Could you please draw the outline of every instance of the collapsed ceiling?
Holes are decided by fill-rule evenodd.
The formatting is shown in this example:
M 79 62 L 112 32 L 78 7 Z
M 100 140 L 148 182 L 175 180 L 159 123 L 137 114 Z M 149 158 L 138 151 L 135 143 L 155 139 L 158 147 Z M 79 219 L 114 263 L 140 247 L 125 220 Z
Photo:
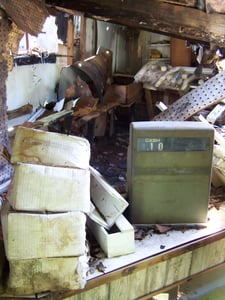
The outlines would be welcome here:
M 80 12 L 86 17 L 123 25 L 133 28 L 140 29 L 172 36 L 183 39 L 205 43 L 211 43 L 221 47 L 225 47 L 225 0 L 179 0 L 175 1 L 171 0 L 138 0 L 81 0 L 83 1 L 75 0 L 25 0 L 22 2 L 18 0 L 0 0 L 0 6 L 6 13 L 9 19 L 13 21 L 18 27 L 18 28 L 31 34 L 36 35 L 40 32 L 47 14 L 53 14 L 60 10 L 68 10 L 75 13 Z
M 225 0 L 182 0 L 174 1 L 152 0 L 113 0 L 84 0 L 80 1 L 62 0 L 46 0 L 46 5 L 49 11 L 54 8 L 74 10 L 82 12 L 84 16 L 113 23 L 124 25 L 134 28 L 155 32 L 184 39 L 206 43 L 212 43 L 222 47 L 225 47 L 225 19 L 223 14 L 225 13 Z

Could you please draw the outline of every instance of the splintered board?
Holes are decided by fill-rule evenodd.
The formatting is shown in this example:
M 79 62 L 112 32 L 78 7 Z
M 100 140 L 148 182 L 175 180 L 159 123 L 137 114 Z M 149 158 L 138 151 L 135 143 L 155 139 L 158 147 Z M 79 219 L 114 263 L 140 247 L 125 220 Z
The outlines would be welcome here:
M 182 97 L 169 106 L 166 110 L 160 113 L 152 119 L 155 121 L 184 121 L 186 120 L 198 112 L 220 102 L 225 98 L 225 71 L 224 71 L 206 81 L 204 84 L 186 94 Z
M 18 127 L 16 133 L 15 138 L 13 142 L 12 149 L 11 163 L 15 163 L 20 162 L 38 164 L 55 166 L 62 167 L 71 167 L 85 169 L 89 168 L 90 152 L 90 145 L 88 141 L 84 138 L 74 136 L 70 136 L 63 134 L 52 132 L 47 132 L 39 130 L 22 127 Z

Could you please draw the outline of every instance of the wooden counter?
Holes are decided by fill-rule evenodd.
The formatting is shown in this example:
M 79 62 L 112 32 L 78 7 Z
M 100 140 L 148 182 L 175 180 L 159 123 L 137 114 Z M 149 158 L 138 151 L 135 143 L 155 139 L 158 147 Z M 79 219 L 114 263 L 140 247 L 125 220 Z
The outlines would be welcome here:
M 9 300 L 22 299 L 24 300 L 31 299 L 57 300 L 62 299 L 74 300 L 87 299 L 122 299 L 126 300 L 137 299 L 147 300 L 152 296 L 180 285 L 203 274 L 225 266 L 225 207 L 222 207 L 218 210 L 213 208 L 209 212 L 209 221 L 205 225 L 185 226 L 176 226 L 171 230 L 166 233 L 155 233 L 149 225 L 149 232 L 144 239 L 135 241 L 136 248 L 135 253 L 123 256 L 112 258 L 104 258 L 100 260 L 105 268 L 104 273 L 95 270 L 94 274 L 88 274 L 88 280 L 85 289 L 81 290 L 50 293 L 28 297 L 12 297 L 0 296 L 0 298 Z

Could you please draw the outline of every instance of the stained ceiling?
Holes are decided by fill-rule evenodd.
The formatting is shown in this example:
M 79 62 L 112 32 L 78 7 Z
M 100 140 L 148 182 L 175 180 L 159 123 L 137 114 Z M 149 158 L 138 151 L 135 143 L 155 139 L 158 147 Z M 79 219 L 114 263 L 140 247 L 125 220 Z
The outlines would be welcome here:
M 36 35 L 41 31 L 42 26 L 47 14 L 53 14 L 60 10 L 68 10 L 73 13 L 80 12 L 87 17 L 95 19 L 128 26 L 132 28 L 140 29 L 168 35 L 184 39 L 206 43 L 212 43 L 225 48 L 225 0 L 180 0 L 176 1 L 156 0 L 78 0 L 22 0 L 0 0 L 0 6 L 6 13 L 11 20 L 22 30 L 30 33 Z
M 80 1 L 76 0 L 46 0 L 46 5 L 50 12 L 52 8 L 75 10 L 82 12 L 87 17 L 110 22 L 144 30 L 165 34 L 180 38 L 208 43 L 213 43 L 220 46 L 225 46 L 225 0 L 184 0 L 174 1 L 152 0 L 84 0 Z

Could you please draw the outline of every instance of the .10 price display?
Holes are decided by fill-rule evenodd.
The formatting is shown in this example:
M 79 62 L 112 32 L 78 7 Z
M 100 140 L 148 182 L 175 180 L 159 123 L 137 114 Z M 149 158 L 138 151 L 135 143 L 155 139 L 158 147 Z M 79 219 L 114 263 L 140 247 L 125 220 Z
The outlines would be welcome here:
M 173 137 L 157 138 L 152 138 L 147 137 L 143 138 L 138 138 L 137 141 L 137 151 L 140 152 L 158 152 L 185 151 L 205 151 L 209 149 L 210 145 L 210 139 L 207 137 L 188 137 L 182 138 L 184 137 L 179 137 L 171 138 Z

